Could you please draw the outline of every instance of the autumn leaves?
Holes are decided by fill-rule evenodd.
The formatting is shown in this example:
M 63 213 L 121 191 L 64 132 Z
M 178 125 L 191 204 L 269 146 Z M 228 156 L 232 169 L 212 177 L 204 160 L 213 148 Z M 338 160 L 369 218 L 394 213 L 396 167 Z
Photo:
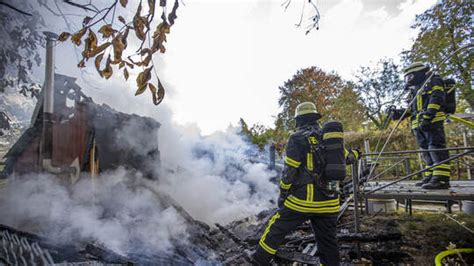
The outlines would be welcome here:
M 154 21 L 156 0 L 147 0 L 148 6 L 148 13 L 142 14 L 142 2 L 140 1 L 132 21 L 127 22 L 124 17 L 118 15 L 118 20 L 122 24 L 120 30 L 112 23 L 105 23 L 113 10 L 111 20 L 113 21 L 118 2 L 123 8 L 127 8 L 128 0 L 116 0 L 112 5 L 104 9 L 100 10 L 92 17 L 87 16 L 83 21 L 83 28 L 75 33 L 62 32 L 57 40 L 64 42 L 70 38 L 71 42 L 78 47 L 83 45 L 82 58 L 78 65 L 79 68 L 85 67 L 85 63 L 90 59 L 94 59 L 94 64 L 96 69 L 101 77 L 108 79 L 113 75 L 114 71 L 123 71 L 123 76 L 127 81 L 130 76 L 129 70 L 136 68 L 142 68 L 136 79 L 137 90 L 134 95 L 139 95 L 145 92 L 148 87 L 152 95 L 154 104 L 157 105 L 163 100 L 165 92 L 164 88 L 158 76 L 156 76 L 157 85 L 152 83 L 152 70 L 154 66 L 152 59 L 157 52 L 163 53 L 167 50 L 164 45 L 166 41 L 166 35 L 170 33 L 170 28 L 174 23 L 177 17 L 176 12 L 179 5 L 178 0 L 175 0 L 172 10 L 169 14 L 166 14 L 166 0 L 159 0 L 159 6 L 163 9 L 160 21 L 151 35 L 151 25 Z M 136 37 L 140 42 L 139 48 L 134 52 L 125 53 L 128 46 L 129 31 L 132 31 Z M 103 24 L 96 32 L 93 27 L 99 23 Z M 101 40 L 96 36 L 100 36 Z

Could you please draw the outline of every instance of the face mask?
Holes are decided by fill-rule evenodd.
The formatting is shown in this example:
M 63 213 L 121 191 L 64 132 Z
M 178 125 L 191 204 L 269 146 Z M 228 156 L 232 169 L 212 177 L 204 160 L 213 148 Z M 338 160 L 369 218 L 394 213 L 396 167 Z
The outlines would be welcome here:
M 404 80 L 406 84 L 410 84 L 413 80 L 415 77 L 414 73 L 409 73 L 411 74 L 406 75 L 404 79 Z
M 405 81 L 407 86 L 421 86 L 425 81 L 427 77 L 426 74 L 428 72 L 421 70 L 423 71 L 419 71 L 411 73 L 405 76 Z
M 420 86 L 407 86 L 408 90 L 410 91 L 414 91 L 414 92 L 418 91 L 419 87 Z

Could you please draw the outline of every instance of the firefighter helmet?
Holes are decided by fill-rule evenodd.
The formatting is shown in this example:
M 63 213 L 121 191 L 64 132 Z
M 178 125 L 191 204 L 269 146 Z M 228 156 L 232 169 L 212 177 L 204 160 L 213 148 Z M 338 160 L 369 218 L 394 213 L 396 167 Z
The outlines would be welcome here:
M 406 76 L 412 73 L 423 70 L 428 70 L 429 68 L 429 66 L 421 62 L 414 62 L 407 67 L 403 69 L 403 74 Z
M 317 114 L 318 114 L 315 104 L 311 102 L 302 102 L 304 103 L 300 103 L 296 108 L 295 113 L 295 117 L 297 117 L 303 115 L 312 113 Z

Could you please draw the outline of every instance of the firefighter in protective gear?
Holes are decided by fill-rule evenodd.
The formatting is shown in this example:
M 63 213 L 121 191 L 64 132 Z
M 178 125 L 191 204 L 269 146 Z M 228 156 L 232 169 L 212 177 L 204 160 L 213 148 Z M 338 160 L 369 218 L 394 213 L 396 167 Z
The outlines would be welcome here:
M 446 95 L 444 88 L 444 82 L 440 76 L 430 71 L 430 67 L 420 62 L 415 62 L 403 70 L 405 78 L 406 87 L 410 94 L 409 101 L 412 103 L 407 112 L 411 119 L 411 127 L 417 142 L 421 149 L 441 149 L 446 148 L 446 140 L 444 128 L 444 122 L 446 119 L 445 109 Z M 449 188 L 449 181 L 451 172 L 449 163 L 445 163 L 425 171 L 423 179 L 415 184 L 425 189 L 445 189 Z M 422 157 L 427 167 L 449 158 L 449 151 L 427 151 L 422 153 Z M 399 109 L 394 112 L 393 118 L 398 120 L 405 109 Z
M 327 193 L 327 188 L 322 184 L 315 182 L 313 177 L 308 175 L 306 170 L 310 161 L 307 157 L 309 153 L 310 145 L 304 132 L 312 127 L 320 128 L 317 121 L 322 116 L 317 112 L 315 104 L 308 102 L 297 105 L 295 116 L 297 131 L 290 136 L 286 148 L 285 166 L 280 184 L 280 194 L 278 202 L 279 210 L 271 217 L 263 234 L 253 258 L 258 265 L 268 265 L 287 234 L 305 221 L 310 220 L 318 247 L 321 263 L 328 266 L 339 265 L 339 251 L 336 236 L 336 229 L 337 217 L 340 206 L 340 201 L 338 193 Z M 357 156 L 355 152 L 348 151 L 346 155 Z

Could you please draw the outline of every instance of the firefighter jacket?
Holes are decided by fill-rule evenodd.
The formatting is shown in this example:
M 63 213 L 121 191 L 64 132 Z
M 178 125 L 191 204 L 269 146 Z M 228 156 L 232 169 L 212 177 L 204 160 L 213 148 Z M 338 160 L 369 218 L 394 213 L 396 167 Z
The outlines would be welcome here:
M 307 170 L 308 166 L 313 167 L 312 155 L 310 152 L 310 143 L 304 133 L 306 129 L 299 129 L 290 136 L 286 148 L 285 164 L 282 177 L 280 181 L 280 199 L 284 200 L 283 205 L 288 208 L 298 212 L 305 213 L 329 215 L 333 215 L 339 213 L 340 204 L 339 193 L 329 193 L 322 187 L 318 183 L 314 176 L 309 174 Z M 346 158 L 349 154 L 352 156 L 358 156 L 357 152 L 346 151 Z
M 410 102 L 412 102 L 410 107 L 411 119 L 411 125 L 412 129 L 418 128 L 420 125 L 420 121 L 425 120 L 431 123 L 438 123 L 446 120 L 445 107 L 446 95 L 442 78 L 438 75 L 433 75 L 423 88 L 419 87 L 423 84 L 412 87 L 410 93 Z

